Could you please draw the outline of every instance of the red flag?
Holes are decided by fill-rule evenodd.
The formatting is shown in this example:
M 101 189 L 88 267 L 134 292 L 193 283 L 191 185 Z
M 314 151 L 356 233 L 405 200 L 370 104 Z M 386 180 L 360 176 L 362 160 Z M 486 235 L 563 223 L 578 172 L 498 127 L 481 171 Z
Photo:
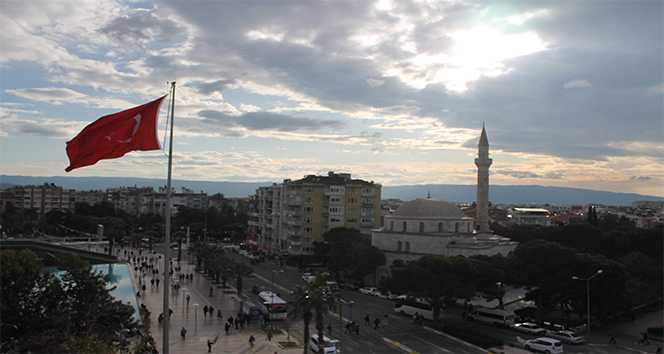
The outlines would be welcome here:
M 68 172 L 74 169 L 95 164 L 100 160 L 118 158 L 131 151 L 148 151 L 161 149 L 157 135 L 157 122 L 161 101 L 167 96 L 163 96 L 155 101 L 117 113 L 102 117 L 87 126 L 75 137 L 67 143 L 66 151 L 71 165 L 64 170 Z

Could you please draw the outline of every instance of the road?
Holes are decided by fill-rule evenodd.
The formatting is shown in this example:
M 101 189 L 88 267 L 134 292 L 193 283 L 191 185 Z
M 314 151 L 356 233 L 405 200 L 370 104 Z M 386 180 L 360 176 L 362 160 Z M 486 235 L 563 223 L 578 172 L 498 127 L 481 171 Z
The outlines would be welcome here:
M 414 325 L 410 317 L 393 312 L 394 302 L 361 294 L 357 291 L 339 290 L 345 303 L 341 303 L 341 309 L 337 308 L 336 313 L 326 316 L 325 325 L 332 324 L 332 332 L 325 331 L 327 336 L 334 340 L 340 340 L 338 347 L 345 353 L 486 353 L 486 351 L 440 334 L 430 329 L 431 322 L 425 321 L 424 326 Z M 231 252 L 230 257 L 239 262 L 245 262 L 253 268 L 256 277 L 244 278 L 243 286 L 245 294 L 252 296 L 251 288 L 254 284 L 273 291 L 288 301 L 292 300 L 289 293 L 303 283 L 302 274 L 292 267 L 277 267 L 269 263 L 262 263 L 258 265 L 251 265 L 249 259 Z M 506 346 L 522 348 L 526 340 L 536 338 L 527 334 L 514 332 L 506 328 L 494 327 L 462 320 L 460 315 L 461 309 L 454 309 L 447 312 L 444 319 L 446 323 L 502 339 Z M 565 353 L 625 353 L 624 349 L 609 346 L 579 345 L 564 345 Z M 289 333 L 291 337 L 302 340 L 304 330 L 302 321 L 274 321 L 274 327 Z M 345 321 L 353 320 L 361 324 L 359 336 L 344 333 Z M 373 320 L 378 316 L 382 321 L 384 314 L 388 314 L 388 324 L 383 328 L 373 329 Z M 366 326 L 363 318 L 368 315 L 372 325 Z M 310 333 L 316 333 L 313 322 L 310 326 Z M 173 258 L 177 257 L 177 250 L 172 250 Z M 344 322 L 339 321 L 339 312 L 343 316 Z M 162 251 L 155 246 L 157 252 Z M 183 252 L 183 259 L 187 254 Z

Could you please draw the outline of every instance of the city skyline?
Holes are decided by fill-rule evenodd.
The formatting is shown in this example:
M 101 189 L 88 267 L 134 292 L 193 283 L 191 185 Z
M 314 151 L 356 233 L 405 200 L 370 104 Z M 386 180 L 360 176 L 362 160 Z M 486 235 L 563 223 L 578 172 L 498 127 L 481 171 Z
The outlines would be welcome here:
M 353 173 L 353 177 L 390 186 L 426 184 L 476 184 L 477 172 L 474 160 L 483 123 L 491 146 L 491 184 L 554 186 L 664 196 L 663 87 L 664 37 L 663 3 L 655 1 L 543 2 L 409 1 L 260 2 L 111 1 L 1 2 L 0 160 L 2 174 L 37 176 L 125 176 L 165 179 L 167 159 L 163 151 L 135 152 L 67 173 L 65 144 L 96 118 L 149 102 L 169 92 L 167 81 L 177 81 L 173 178 L 202 181 L 276 181 L 332 171 Z M 162 104 L 158 135 L 164 145 L 166 108 Z

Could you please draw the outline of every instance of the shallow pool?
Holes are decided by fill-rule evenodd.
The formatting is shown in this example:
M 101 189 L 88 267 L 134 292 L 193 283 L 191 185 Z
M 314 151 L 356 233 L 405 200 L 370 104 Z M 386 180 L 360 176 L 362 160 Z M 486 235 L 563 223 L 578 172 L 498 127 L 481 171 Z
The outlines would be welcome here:
M 111 278 L 107 286 L 109 287 L 116 286 L 117 288 L 110 292 L 116 299 L 129 304 L 135 309 L 134 319 L 140 321 L 140 315 L 139 308 L 128 265 L 123 263 L 116 263 L 114 264 L 100 264 L 92 266 L 94 271 L 100 271 L 104 274 L 109 274 Z

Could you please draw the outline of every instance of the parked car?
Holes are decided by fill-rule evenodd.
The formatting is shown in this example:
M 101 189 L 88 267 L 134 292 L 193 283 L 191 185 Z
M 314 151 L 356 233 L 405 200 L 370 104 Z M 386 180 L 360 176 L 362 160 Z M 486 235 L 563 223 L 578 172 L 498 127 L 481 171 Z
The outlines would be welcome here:
M 557 332 L 553 332 L 547 335 L 547 337 L 555 338 L 556 339 L 560 340 L 565 343 L 572 344 L 580 344 L 584 342 L 585 342 L 585 337 L 581 336 L 576 336 L 573 332 L 567 331 L 559 331 Z
M 562 342 L 558 340 L 551 338 L 544 337 L 540 337 L 535 339 L 527 340 L 524 345 L 526 350 L 533 350 L 543 352 L 547 354 L 563 353 L 563 349 Z
M 358 290 L 360 293 L 368 295 L 373 295 L 377 290 L 378 292 L 378 288 L 374 287 L 363 287 Z
M 510 325 L 510 329 L 517 331 L 535 335 L 539 335 L 541 336 L 546 334 L 546 330 L 533 323 L 527 322 L 525 323 L 518 323 Z
M 379 298 L 383 299 L 394 300 L 397 298 L 397 295 L 389 292 L 384 292 L 376 290 L 372 295 Z
M 331 341 L 329 337 L 323 336 L 324 343 L 324 354 L 331 354 L 338 353 L 336 346 L 336 341 Z M 317 353 L 319 349 L 318 345 L 319 341 L 318 334 L 313 334 L 310 336 L 309 347 L 313 353 Z
M 352 282 L 341 282 L 339 285 L 340 288 L 351 290 L 357 290 L 361 287 L 356 284 Z

